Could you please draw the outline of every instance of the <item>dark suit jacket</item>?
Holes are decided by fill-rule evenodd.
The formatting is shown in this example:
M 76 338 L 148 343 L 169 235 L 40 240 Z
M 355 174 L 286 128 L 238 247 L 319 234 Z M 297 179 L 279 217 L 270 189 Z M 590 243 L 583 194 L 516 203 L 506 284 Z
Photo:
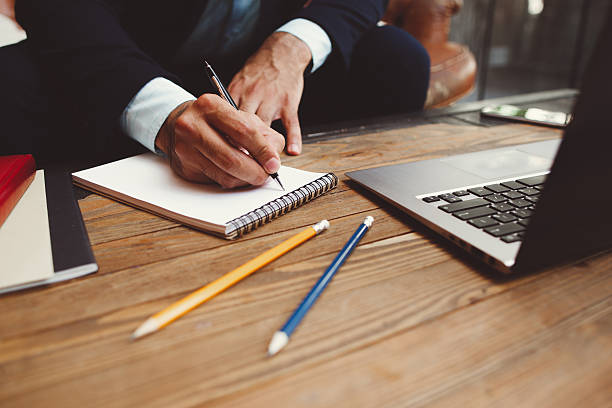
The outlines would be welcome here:
M 156 77 L 165 77 L 180 84 L 180 73 L 172 72 L 171 58 L 175 50 L 192 30 L 208 0 L 156 1 L 152 0 L 20 0 L 16 2 L 16 19 L 27 31 L 29 46 L 46 81 L 71 116 L 81 118 L 83 131 L 109 134 L 111 127 L 116 126 L 119 116 L 132 98 L 147 82 Z M 281 11 L 289 19 L 299 17 L 313 21 L 322 27 L 332 40 L 333 49 L 348 65 L 353 47 L 363 33 L 373 27 L 383 14 L 387 0 L 314 0 L 304 8 L 305 0 L 286 0 L 276 3 L 287 9 Z M 262 8 L 266 1 L 262 0 Z

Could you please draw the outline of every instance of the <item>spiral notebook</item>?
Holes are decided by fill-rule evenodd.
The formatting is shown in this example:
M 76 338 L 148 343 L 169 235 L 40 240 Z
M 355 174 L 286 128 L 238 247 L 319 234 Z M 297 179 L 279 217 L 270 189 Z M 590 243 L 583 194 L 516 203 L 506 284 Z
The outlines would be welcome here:
M 146 153 L 71 174 L 76 185 L 136 207 L 197 229 L 229 239 L 234 239 L 277 217 L 286 213 L 334 188 L 338 182 L 338 178 L 332 173 L 315 173 L 284 166 L 279 169 L 278 173 L 286 190 L 282 190 L 278 184 L 271 179 L 264 185 L 248 187 L 231 190 L 223 189 L 215 185 L 207 185 L 188 182 L 175 175 L 163 159 L 151 153 Z

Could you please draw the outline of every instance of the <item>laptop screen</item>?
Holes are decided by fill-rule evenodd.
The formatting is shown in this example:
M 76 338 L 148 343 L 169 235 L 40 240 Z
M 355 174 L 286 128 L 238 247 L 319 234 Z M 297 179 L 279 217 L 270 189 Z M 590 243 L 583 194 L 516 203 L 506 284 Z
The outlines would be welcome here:
M 612 247 L 612 54 L 612 9 L 607 20 L 582 80 L 580 93 L 574 109 L 574 118 L 566 130 L 554 163 L 537 206 L 536 214 L 532 217 L 524 242 L 519 251 L 513 270 L 531 270 L 593 254 Z

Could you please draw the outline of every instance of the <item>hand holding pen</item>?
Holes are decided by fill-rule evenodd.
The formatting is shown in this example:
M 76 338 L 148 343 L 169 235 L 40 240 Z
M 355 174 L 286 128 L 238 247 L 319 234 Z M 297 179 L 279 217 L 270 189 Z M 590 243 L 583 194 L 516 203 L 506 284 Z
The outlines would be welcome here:
M 231 188 L 248 185 L 262 185 L 269 179 L 269 175 L 277 172 L 280 167 L 280 153 L 284 148 L 284 137 L 265 124 L 254 114 L 236 110 L 223 99 L 213 94 L 204 94 L 196 100 L 183 103 L 171 112 L 160 129 L 155 142 L 156 147 L 165 153 L 174 172 L 188 180 L 203 183 L 216 183 L 226 188 Z M 246 155 L 234 146 L 243 146 L 251 155 Z
M 211 82 L 216 88 L 218 91 L 220 96 L 228 102 L 235 110 L 240 110 L 229 93 L 223 85 L 220 79 L 216 74 L 213 69 L 207 61 L 204 61 L 206 72 Z M 270 175 L 280 186 L 284 191 L 284 187 L 280 180 L 277 172 L 273 172 Z M 250 154 L 247 149 L 247 154 Z

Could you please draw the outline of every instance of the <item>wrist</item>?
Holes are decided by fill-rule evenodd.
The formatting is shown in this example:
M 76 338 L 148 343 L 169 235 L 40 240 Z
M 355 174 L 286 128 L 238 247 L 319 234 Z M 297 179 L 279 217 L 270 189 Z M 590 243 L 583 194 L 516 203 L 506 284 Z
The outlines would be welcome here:
M 172 141 L 174 137 L 174 131 L 176 119 L 195 101 L 186 101 L 175 108 L 167 117 L 163 124 L 159 130 L 155 139 L 155 147 L 161 151 L 167 156 L 169 156 L 171 147 Z
M 270 35 L 264 44 L 269 46 L 272 50 L 273 54 L 277 54 L 293 62 L 295 69 L 301 73 L 305 71 L 310 66 L 312 66 L 312 57 L 310 49 L 304 41 L 290 33 L 286 32 L 276 32 Z

